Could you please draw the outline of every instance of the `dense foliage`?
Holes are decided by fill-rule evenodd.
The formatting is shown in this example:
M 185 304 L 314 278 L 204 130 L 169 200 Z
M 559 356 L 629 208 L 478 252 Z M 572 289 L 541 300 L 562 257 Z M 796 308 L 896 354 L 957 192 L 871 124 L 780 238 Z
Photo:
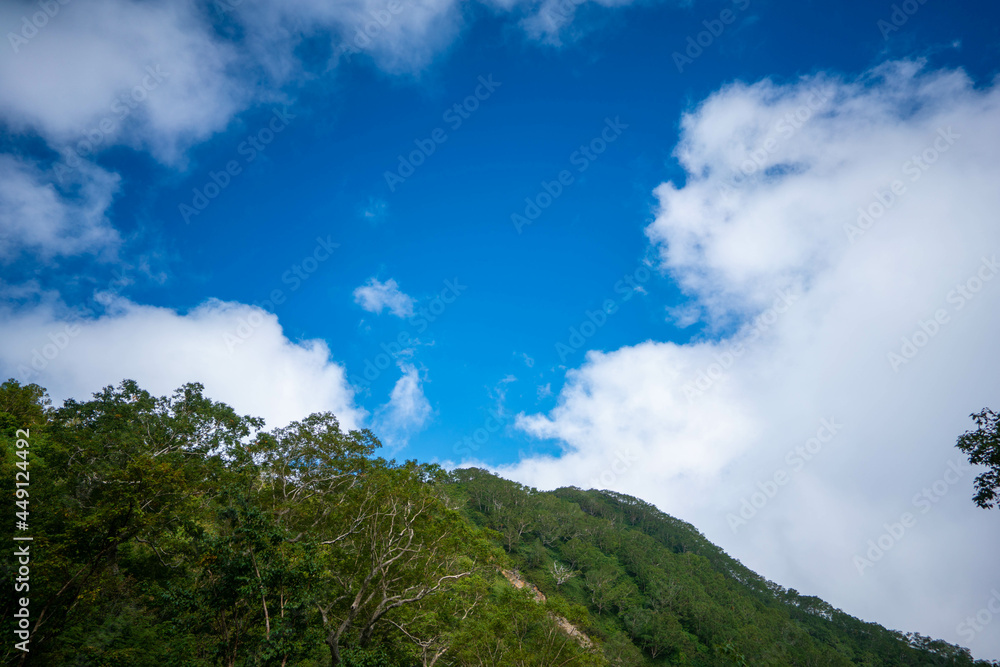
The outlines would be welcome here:
M 956 445 L 960 450 L 968 455 L 970 463 L 989 467 L 983 472 L 975 479 L 976 493 L 972 500 L 981 508 L 990 509 L 994 507 L 1000 488 L 1000 414 L 985 407 L 981 412 L 972 414 L 971 417 L 977 426 L 976 430 L 968 431 L 958 438 Z
M 378 458 L 379 441 L 368 431 L 343 432 L 333 414 L 317 414 L 268 433 L 261 422 L 204 397 L 200 384 L 185 385 L 171 397 L 154 397 L 129 380 L 86 401 L 50 408 L 42 388 L 10 381 L 0 385 L 0 434 L 5 525 L 28 518 L 31 552 L 30 594 L 4 587 L 4 661 L 24 665 L 349 665 L 359 667 L 463 666 L 814 665 L 976 665 L 965 649 L 859 621 L 820 601 L 782 588 L 757 576 L 708 542 L 697 530 L 632 497 L 568 488 L 544 494 L 472 468 L 448 474 L 438 466 Z M 30 596 L 32 637 L 28 654 L 13 648 L 15 597 Z M 15 472 L 30 472 L 29 502 L 16 506 Z M 17 563 L 8 556 L 2 564 L 5 581 L 14 581 Z

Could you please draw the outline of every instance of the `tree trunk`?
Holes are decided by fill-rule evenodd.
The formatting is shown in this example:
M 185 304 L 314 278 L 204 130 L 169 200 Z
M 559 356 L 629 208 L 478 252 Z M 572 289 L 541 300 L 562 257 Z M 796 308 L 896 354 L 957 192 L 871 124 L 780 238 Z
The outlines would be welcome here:
M 331 654 L 331 663 L 332 667 L 337 667 L 341 664 L 341 660 L 339 646 L 339 637 L 336 637 L 332 632 L 327 638 L 326 642 L 330 648 Z

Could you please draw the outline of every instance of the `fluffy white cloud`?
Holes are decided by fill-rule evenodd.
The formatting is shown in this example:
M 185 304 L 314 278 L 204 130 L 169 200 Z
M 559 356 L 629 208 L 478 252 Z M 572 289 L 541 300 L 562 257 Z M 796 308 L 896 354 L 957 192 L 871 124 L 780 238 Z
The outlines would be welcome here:
M 365 56 L 371 57 L 380 69 L 396 74 L 417 72 L 428 64 L 433 57 L 453 41 L 464 23 L 460 3 L 455 0 L 350 0 L 333 3 L 320 0 L 292 0 L 288 2 L 233 2 L 234 8 L 228 13 L 246 29 L 244 44 L 272 77 L 281 79 L 296 75 L 301 66 L 294 53 L 294 47 L 305 38 L 323 35 L 330 39 L 333 52 L 333 65 Z
M 65 195 L 51 181 L 50 174 L 22 159 L 7 155 L 0 155 L 0 261 L 9 260 L 22 250 L 32 251 L 45 260 L 55 255 L 71 255 L 87 252 L 101 253 L 111 256 L 120 241 L 119 235 L 106 218 L 105 213 L 118 187 L 119 177 L 89 165 L 75 174 L 78 187 L 75 196 Z
M 400 364 L 402 375 L 395 384 L 388 403 L 380 407 L 376 415 L 376 422 L 380 436 L 392 447 L 400 447 L 406 444 L 408 437 L 425 425 L 432 412 L 431 406 L 423 391 L 420 372 L 413 364 Z
M 73 149 L 86 155 L 120 143 L 150 150 L 163 161 L 176 162 L 186 147 L 224 129 L 234 115 L 252 103 L 279 97 L 282 85 L 303 77 L 310 67 L 297 58 L 296 49 L 306 39 L 319 37 L 332 41 L 333 65 L 367 53 L 381 69 L 393 73 L 417 72 L 454 40 L 465 21 L 457 0 L 354 0 L 332 3 L 321 0 L 246 2 L 219 0 L 208 8 L 191 0 L 168 2 L 139 2 L 135 0 L 76 0 L 55 6 L 55 14 L 33 24 L 31 17 L 40 11 L 36 2 L 8 2 L 0 5 L 0 23 L 13 28 L 6 37 L 12 52 L 0 60 L 0 117 L 16 129 L 35 131 L 61 150 Z M 574 2 L 563 12 L 550 0 L 534 11 L 528 2 L 493 4 L 496 9 L 547 17 L 544 27 L 527 30 L 538 39 L 554 35 L 573 18 Z M 624 4 L 616 0 L 602 0 L 600 4 Z
M 58 12 L 30 37 L 17 45 L 17 52 L 0 59 L 0 116 L 16 129 L 36 131 L 61 152 L 71 151 L 82 158 L 111 146 L 123 144 L 148 150 L 169 163 L 178 160 L 182 149 L 224 128 L 235 112 L 245 107 L 253 87 L 236 76 L 237 52 L 233 45 L 217 37 L 196 3 L 189 0 L 165 3 L 124 0 L 75 0 L 58 6 Z M 37 3 L 11 2 L 0 6 L 0 24 L 22 27 L 22 18 L 40 10 Z
M 683 117 L 677 157 L 688 173 L 684 184 L 665 183 L 656 190 L 660 211 L 647 231 L 668 271 L 706 315 L 709 332 L 736 324 L 736 336 L 682 345 L 649 342 L 605 354 L 589 353 L 583 367 L 569 373 L 557 407 L 547 415 L 520 416 L 519 425 L 532 435 L 562 440 L 562 457 L 526 459 L 502 472 L 542 489 L 569 484 L 613 488 L 651 500 L 667 511 L 693 523 L 731 554 L 771 579 L 821 597 L 856 615 L 968 645 L 979 655 L 1000 655 L 1000 635 L 982 632 L 971 639 L 958 625 L 985 605 L 989 588 L 1000 584 L 991 565 L 1000 543 L 993 518 L 971 504 L 973 471 L 947 472 L 963 458 L 953 446 L 956 436 L 971 426 L 968 414 L 998 403 L 1000 368 L 994 340 L 1000 327 L 1000 189 L 999 89 L 994 85 L 976 88 L 962 71 L 922 72 L 921 63 L 887 63 L 853 81 L 820 75 L 784 85 L 769 81 L 726 86 Z M 907 511 L 917 521 L 870 567 L 858 560 Z
M 113 146 L 127 146 L 152 153 L 160 162 L 182 165 L 186 148 L 225 128 L 234 115 L 256 97 L 255 88 L 245 69 L 239 72 L 236 46 L 216 35 L 203 10 L 192 0 L 164 3 L 127 0 L 75 0 L 70 3 L 49 3 L 51 17 L 37 3 L 11 2 L 0 4 L 0 23 L 13 29 L 5 35 L 9 50 L 0 61 L 0 122 L 15 132 L 40 136 L 60 157 L 44 171 L 8 155 L 0 163 L 0 221 L 10 238 L 3 255 L 8 259 L 17 251 L 29 251 L 41 258 L 88 253 L 112 257 L 121 239 L 105 216 L 120 178 L 93 165 L 94 157 Z
M 332 55 L 327 70 L 358 57 L 371 57 L 378 68 L 393 74 L 416 74 L 454 41 L 466 21 L 458 0 L 351 0 L 331 3 L 324 0 L 253 1 L 221 0 L 208 4 L 194 1 L 82 0 L 50 3 L 48 13 L 36 2 L 19 0 L 0 4 L 0 24 L 11 27 L 5 36 L 10 51 L 0 58 L 0 124 L 18 133 L 38 135 L 61 157 L 43 181 L 25 168 L 0 167 L 0 192 L 23 212 L 0 254 L 9 257 L 16 250 L 32 249 L 42 257 L 91 252 L 110 254 L 119 238 L 102 216 L 111 198 L 101 195 L 115 179 L 92 165 L 96 156 L 114 145 L 149 152 L 164 164 L 183 168 L 187 149 L 225 129 L 239 113 L 259 102 L 288 102 L 287 90 L 324 70 L 323 64 L 302 62 L 299 48 L 307 40 L 330 40 Z M 548 0 L 541 6 L 522 0 L 489 4 L 495 9 L 524 18 L 526 31 L 534 38 L 553 41 L 572 20 L 575 4 L 568 0 L 565 12 Z M 62 190 L 82 180 L 87 181 L 86 206 Z M 601 5 L 619 4 L 619 0 L 599 0 Z
M 401 318 L 411 317 L 414 313 L 414 299 L 401 291 L 395 280 L 390 278 L 383 283 L 373 276 L 365 284 L 355 289 L 353 295 L 356 303 L 366 311 L 379 314 L 386 308 L 394 315 Z
M 103 387 L 129 377 L 156 395 L 167 395 L 186 382 L 202 382 L 209 397 L 231 404 L 239 413 L 264 417 L 269 428 L 283 425 L 317 411 L 333 411 L 346 429 L 362 427 L 367 414 L 355 405 L 353 388 L 348 384 L 343 367 L 331 360 L 328 346 L 319 339 L 294 343 L 286 338 L 275 316 L 252 306 L 212 300 L 183 315 L 169 309 L 139 305 L 120 298 L 110 298 L 108 313 L 96 319 L 76 319 L 56 302 L 46 298 L 42 304 L 15 311 L 4 309 L 0 318 L 0 366 L 3 376 L 36 382 L 48 388 L 56 402 L 69 398 L 83 399 Z

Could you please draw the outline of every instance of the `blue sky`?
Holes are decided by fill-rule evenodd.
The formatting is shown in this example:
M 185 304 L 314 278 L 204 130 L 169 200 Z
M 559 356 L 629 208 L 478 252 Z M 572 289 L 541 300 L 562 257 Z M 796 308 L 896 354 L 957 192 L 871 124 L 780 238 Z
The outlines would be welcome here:
M 971 507 L 971 472 L 882 564 L 869 570 L 855 558 L 955 458 L 950 448 L 972 411 L 997 404 L 996 362 L 988 358 L 1000 295 L 986 280 L 1000 236 L 996 218 L 997 74 L 1000 28 L 992 3 L 642 2 L 244 2 L 73 2 L 38 19 L 39 4 L 9 2 L 0 11 L 7 43 L 0 51 L 0 365 L 6 375 L 41 383 L 57 398 L 80 397 L 127 376 L 162 394 L 187 381 L 203 381 L 211 395 L 278 425 L 316 410 L 334 410 L 348 427 L 373 427 L 396 457 L 487 466 L 537 487 L 604 486 L 640 496 L 697 525 L 708 537 L 769 578 L 821 596 L 856 615 L 970 645 L 978 656 L 1000 657 L 997 635 L 960 625 L 979 609 L 985 582 L 971 575 L 996 552 L 996 520 Z M 802 468 L 786 456 L 832 417 L 847 424 L 823 463 Z M 740 525 L 740 505 L 787 465 L 796 479 Z M 978 276 L 982 286 L 959 306 L 949 290 Z M 943 308 L 948 319 L 930 336 L 925 323 Z M 884 211 L 859 229 L 859 211 Z M 929 338 L 911 360 L 905 344 Z M 917 590 L 905 584 L 917 577 L 935 582 Z

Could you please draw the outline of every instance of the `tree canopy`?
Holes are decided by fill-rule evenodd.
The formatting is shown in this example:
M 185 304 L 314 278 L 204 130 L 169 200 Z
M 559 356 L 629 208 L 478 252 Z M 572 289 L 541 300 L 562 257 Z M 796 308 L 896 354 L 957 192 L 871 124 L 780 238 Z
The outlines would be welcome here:
M 344 432 L 334 414 L 320 413 L 268 432 L 263 421 L 206 398 L 200 384 L 187 384 L 168 397 L 154 397 L 131 380 L 53 409 L 43 388 L 9 381 L 0 386 L 0 438 L 5 521 L 24 511 L 31 543 L 30 653 L 4 643 L 4 661 L 24 665 L 234 666 L 281 665 L 379 667 L 731 665 L 986 665 L 972 660 L 967 650 L 917 635 L 904 635 L 854 618 L 821 601 L 766 581 L 711 544 L 696 529 L 635 498 L 611 492 L 568 488 L 542 493 L 477 469 L 444 470 L 437 465 L 381 458 L 379 438 L 367 430 Z M 3 600 L 6 637 L 13 637 L 16 602 L 9 587 Z M 15 472 L 30 472 L 30 495 L 16 505 Z M 8 557 L 2 564 L 8 582 L 14 579 L 16 562 Z
M 989 467 L 975 479 L 976 493 L 972 500 L 980 507 L 986 509 L 993 508 L 1000 490 L 1000 415 L 987 408 L 980 412 L 970 415 L 978 428 L 968 431 L 959 437 L 956 446 L 968 455 L 970 463 Z

